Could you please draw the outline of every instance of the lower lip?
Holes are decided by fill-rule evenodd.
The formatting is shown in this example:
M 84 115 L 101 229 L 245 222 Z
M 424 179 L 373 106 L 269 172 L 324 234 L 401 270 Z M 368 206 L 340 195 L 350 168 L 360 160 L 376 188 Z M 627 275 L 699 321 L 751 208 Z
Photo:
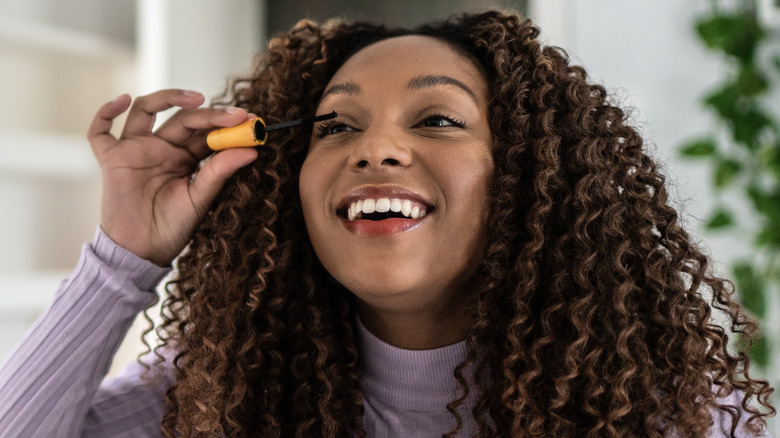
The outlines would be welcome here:
M 360 219 L 351 221 L 341 218 L 342 222 L 349 231 L 360 236 L 371 237 L 386 237 L 412 230 L 420 225 L 424 218 L 416 219 L 411 219 L 391 218 L 375 221 Z

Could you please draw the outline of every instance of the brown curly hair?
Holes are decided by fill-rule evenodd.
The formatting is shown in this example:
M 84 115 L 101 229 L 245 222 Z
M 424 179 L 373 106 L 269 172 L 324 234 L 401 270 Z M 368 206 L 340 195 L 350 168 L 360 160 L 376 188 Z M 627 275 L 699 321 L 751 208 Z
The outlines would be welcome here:
M 326 84 L 346 59 L 369 44 L 396 36 L 415 34 L 439 38 L 474 60 L 486 73 L 490 95 L 490 123 L 495 141 L 487 249 L 475 276 L 479 286 L 469 301 L 474 317 L 467 336 L 468 358 L 453 371 L 463 390 L 448 406 L 457 426 L 443 436 L 454 437 L 464 426 L 457 410 L 475 390 L 479 399 L 471 412 L 480 437 L 596 437 L 663 436 L 672 429 L 682 436 L 704 437 L 713 422 L 711 412 L 720 410 L 733 419 L 732 436 L 740 416 L 757 432 L 774 411 L 767 399 L 772 390 L 766 381 L 750 377 L 747 350 L 757 327 L 733 299 L 733 284 L 712 274 L 709 261 L 681 226 L 678 213 L 669 204 L 664 180 L 636 130 L 627 125 L 625 113 L 608 101 L 604 87 L 589 83 L 584 69 L 570 64 L 564 50 L 539 44 L 537 28 L 519 16 L 490 12 L 464 15 L 410 30 L 360 23 L 300 24 L 272 40 L 251 77 L 235 80 L 222 104 L 241 106 L 273 123 L 312 115 Z M 162 428 L 168 436 L 363 437 L 361 371 L 351 293 L 334 281 L 319 263 L 307 235 L 298 194 L 298 174 L 307 153 L 310 129 L 274 133 L 254 164 L 238 172 L 226 186 L 178 263 L 178 278 L 169 285 L 158 335 L 175 352 L 176 383 L 166 392 L 169 405 Z M 739 390 L 741 406 L 720 405 L 718 399 Z M 728 331 L 715 321 L 713 312 L 723 312 Z M 735 350 L 734 333 L 744 342 Z

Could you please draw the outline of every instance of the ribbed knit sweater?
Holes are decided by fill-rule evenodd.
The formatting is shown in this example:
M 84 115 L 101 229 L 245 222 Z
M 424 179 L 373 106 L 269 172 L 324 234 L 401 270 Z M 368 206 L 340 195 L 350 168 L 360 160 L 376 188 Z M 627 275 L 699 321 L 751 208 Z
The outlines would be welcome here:
M 85 245 L 76 269 L 60 286 L 50 307 L 38 320 L 0 370 L 0 436 L 5 438 L 58 437 L 161 437 L 160 422 L 165 410 L 164 392 L 175 381 L 170 366 L 156 370 L 159 376 L 149 384 L 140 378 L 144 367 L 133 362 L 116 377 L 104 379 L 116 351 L 135 317 L 155 300 L 154 288 L 169 271 L 139 258 L 113 242 L 98 229 L 94 242 Z M 431 350 L 404 350 L 385 343 L 358 324 L 360 348 L 364 366 L 364 426 L 369 438 L 436 437 L 450 430 L 455 422 L 445 406 L 457 396 L 459 386 L 451 372 L 466 355 L 465 342 Z M 469 414 L 473 398 L 460 411 L 464 421 L 462 436 L 470 436 L 475 430 Z M 714 413 L 716 419 L 712 437 L 724 437 L 730 421 L 728 417 Z

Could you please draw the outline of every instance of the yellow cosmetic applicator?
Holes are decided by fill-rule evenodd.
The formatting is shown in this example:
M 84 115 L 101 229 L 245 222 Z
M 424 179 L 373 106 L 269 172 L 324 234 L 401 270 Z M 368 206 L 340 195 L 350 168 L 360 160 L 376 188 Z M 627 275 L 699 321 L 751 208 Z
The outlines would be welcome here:
M 266 126 L 265 122 L 259 117 L 250 119 L 234 127 L 222 128 L 211 131 L 207 137 L 207 143 L 210 148 L 215 151 L 219 151 L 230 148 L 245 147 L 254 147 L 264 145 L 268 137 L 267 132 L 284 128 L 302 125 L 335 118 L 338 114 L 334 111 L 330 113 L 313 117 L 299 119 L 291 121 Z

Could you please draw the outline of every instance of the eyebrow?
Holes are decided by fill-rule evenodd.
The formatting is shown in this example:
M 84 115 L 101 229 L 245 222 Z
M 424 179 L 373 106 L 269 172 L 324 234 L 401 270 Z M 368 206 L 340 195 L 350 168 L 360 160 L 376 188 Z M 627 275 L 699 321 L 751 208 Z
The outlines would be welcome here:
M 454 78 L 444 75 L 421 75 L 412 79 L 406 84 L 406 88 L 412 90 L 416 90 L 433 87 L 442 86 L 454 86 L 464 91 L 472 97 L 476 102 L 476 94 L 464 83 Z
M 362 91 L 361 87 L 357 84 L 353 82 L 347 82 L 335 85 L 325 90 L 320 98 L 320 102 L 328 96 L 332 94 L 359 95 Z
M 440 86 L 453 86 L 458 88 L 465 92 L 476 102 L 476 94 L 464 83 L 454 78 L 444 75 L 421 75 L 411 79 L 404 88 L 411 90 L 418 90 L 426 88 L 430 88 Z M 340 94 L 353 96 L 361 94 L 362 90 L 360 86 L 353 82 L 344 82 L 346 83 L 337 84 L 325 90 L 319 100 L 322 101 L 328 96 L 334 94 Z

